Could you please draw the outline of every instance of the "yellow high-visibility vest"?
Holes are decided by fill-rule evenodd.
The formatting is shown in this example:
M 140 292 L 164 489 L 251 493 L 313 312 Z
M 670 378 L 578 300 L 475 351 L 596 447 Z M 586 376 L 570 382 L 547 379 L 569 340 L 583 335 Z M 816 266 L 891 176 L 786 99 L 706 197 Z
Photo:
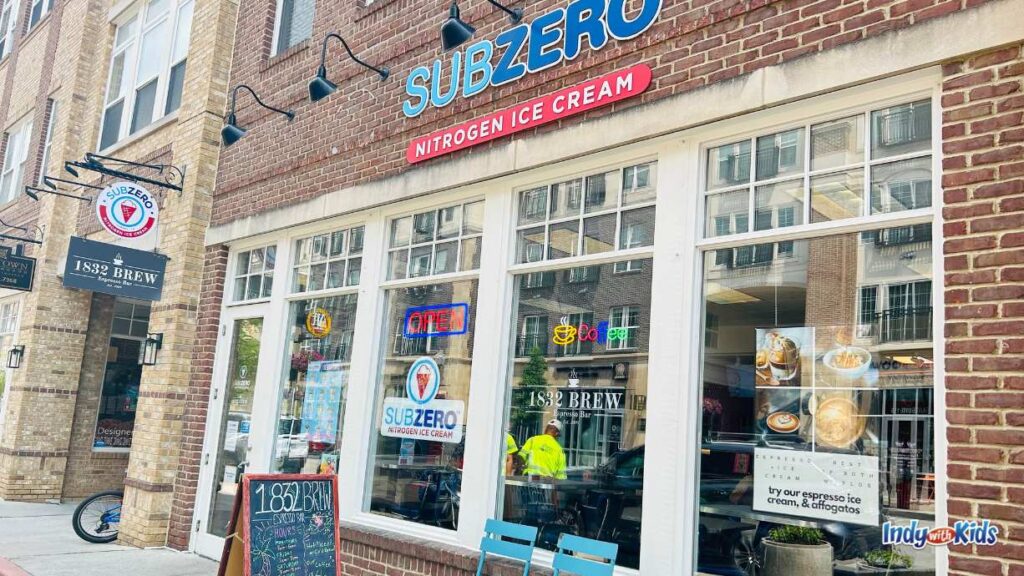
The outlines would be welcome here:
M 566 479 L 566 459 L 564 451 L 556 439 L 546 434 L 541 434 L 530 438 L 525 442 L 520 451 L 527 463 L 525 474 L 530 475 L 536 475 L 560 479 Z

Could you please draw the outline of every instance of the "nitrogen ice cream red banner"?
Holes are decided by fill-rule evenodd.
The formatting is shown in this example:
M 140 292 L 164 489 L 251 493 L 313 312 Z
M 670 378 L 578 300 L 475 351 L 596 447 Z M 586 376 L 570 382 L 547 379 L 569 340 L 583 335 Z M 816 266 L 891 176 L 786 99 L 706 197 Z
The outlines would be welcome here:
M 652 72 L 647 65 L 640 64 L 611 73 L 464 123 L 417 138 L 410 142 L 407 152 L 407 162 L 415 163 L 463 149 L 578 114 L 641 94 L 650 84 Z

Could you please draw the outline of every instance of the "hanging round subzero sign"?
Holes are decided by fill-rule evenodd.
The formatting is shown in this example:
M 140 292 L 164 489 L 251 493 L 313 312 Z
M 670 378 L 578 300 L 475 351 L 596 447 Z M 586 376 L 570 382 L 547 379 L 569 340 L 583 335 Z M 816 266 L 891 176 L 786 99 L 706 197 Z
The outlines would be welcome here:
M 117 182 L 103 189 L 97 198 L 96 209 L 97 217 L 105 229 L 114 235 L 125 238 L 139 238 L 150 232 L 155 226 L 159 213 L 157 198 L 139 184 L 127 182 Z

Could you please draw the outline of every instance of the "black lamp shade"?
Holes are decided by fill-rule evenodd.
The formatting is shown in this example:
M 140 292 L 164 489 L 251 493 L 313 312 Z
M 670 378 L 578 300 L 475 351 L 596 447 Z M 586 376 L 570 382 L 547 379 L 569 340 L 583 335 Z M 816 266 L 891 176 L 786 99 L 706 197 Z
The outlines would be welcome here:
M 25 194 L 30 198 L 33 200 L 38 201 L 39 199 L 38 195 L 30 189 L 26 187 L 25 192 Z
M 225 146 L 229 146 L 233 144 L 243 137 L 248 132 L 244 129 L 239 127 L 235 124 L 236 120 L 233 114 L 228 116 L 225 126 L 222 128 L 221 132 L 222 140 Z
M 470 39 L 475 32 L 475 28 L 460 19 L 458 6 L 453 2 L 450 8 L 450 12 L 449 17 L 441 27 L 441 36 L 442 46 L 445 51 L 450 50 L 464 43 Z
M 70 165 L 69 164 L 65 164 L 64 168 L 68 173 L 77 178 L 79 177 L 79 173 Z
M 324 98 L 333 93 L 337 90 L 337 85 L 330 81 L 326 77 L 326 70 L 322 66 L 316 76 L 309 84 L 309 97 L 311 102 L 316 102 Z

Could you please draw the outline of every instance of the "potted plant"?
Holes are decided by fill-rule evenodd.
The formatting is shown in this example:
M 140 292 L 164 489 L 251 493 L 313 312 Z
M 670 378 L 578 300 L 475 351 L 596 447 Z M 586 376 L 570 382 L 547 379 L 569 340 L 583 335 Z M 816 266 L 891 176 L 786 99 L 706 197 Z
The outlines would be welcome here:
M 795 526 L 781 526 L 771 530 L 764 542 L 764 558 L 762 575 L 767 576 L 791 576 L 797 574 L 804 576 L 832 576 L 833 553 L 832 546 L 825 540 L 822 532 L 815 528 Z
M 862 559 L 866 565 L 871 568 L 887 572 L 909 570 L 913 565 L 913 560 L 909 555 L 903 554 L 891 549 L 878 549 L 867 552 Z

